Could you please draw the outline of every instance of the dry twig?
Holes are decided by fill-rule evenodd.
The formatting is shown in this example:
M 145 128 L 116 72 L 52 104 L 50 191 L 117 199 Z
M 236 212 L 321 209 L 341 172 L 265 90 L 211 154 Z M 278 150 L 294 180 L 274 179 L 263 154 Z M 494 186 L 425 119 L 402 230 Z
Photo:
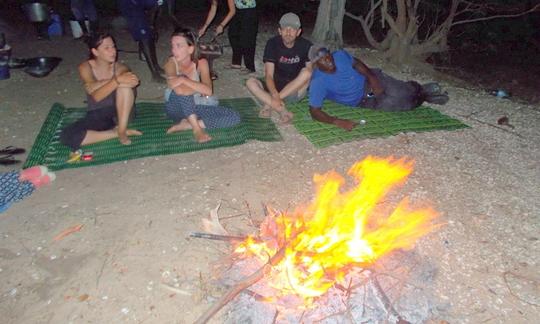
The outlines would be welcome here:
M 282 260 L 285 254 L 286 245 L 285 245 L 272 256 L 267 263 L 258 270 L 249 276 L 239 282 L 234 286 L 213 305 L 204 313 L 196 320 L 195 324 L 207 323 L 216 313 L 233 299 L 241 292 L 245 289 L 251 286 L 257 282 L 274 266 Z

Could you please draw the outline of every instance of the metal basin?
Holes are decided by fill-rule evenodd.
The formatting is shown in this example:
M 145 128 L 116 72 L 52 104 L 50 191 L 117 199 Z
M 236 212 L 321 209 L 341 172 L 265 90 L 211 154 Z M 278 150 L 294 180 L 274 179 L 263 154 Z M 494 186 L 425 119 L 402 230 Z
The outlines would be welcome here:
M 26 59 L 26 66 L 23 71 L 34 77 L 44 77 L 48 75 L 51 71 L 55 69 L 58 64 L 63 60 L 59 57 L 37 57 L 33 58 Z
M 49 21 L 50 18 L 49 13 L 50 9 L 49 8 L 46 4 L 42 3 L 34 2 L 36 3 L 30 3 L 23 5 L 23 9 L 26 14 L 26 15 L 30 22 L 45 22 Z

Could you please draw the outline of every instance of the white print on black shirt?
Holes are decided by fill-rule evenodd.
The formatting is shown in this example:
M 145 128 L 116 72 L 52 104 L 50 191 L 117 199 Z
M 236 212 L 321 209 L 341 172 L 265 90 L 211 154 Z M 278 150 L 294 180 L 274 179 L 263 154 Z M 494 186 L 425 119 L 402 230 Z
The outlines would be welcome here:
M 290 58 L 282 56 L 279 59 L 279 63 L 288 64 L 296 64 L 300 62 L 300 58 L 297 54 L 295 57 L 290 57 Z

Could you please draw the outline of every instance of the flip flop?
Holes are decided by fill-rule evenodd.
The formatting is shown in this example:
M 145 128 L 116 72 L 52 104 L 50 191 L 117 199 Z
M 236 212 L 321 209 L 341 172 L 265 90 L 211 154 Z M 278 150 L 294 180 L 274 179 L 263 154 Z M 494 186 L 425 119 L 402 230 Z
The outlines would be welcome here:
M 22 162 L 14 159 L 12 155 L 8 155 L 6 156 L 0 157 L 0 165 L 11 165 L 16 164 Z
M 22 148 L 18 148 L 13 146 L 8 146 L 0 150 L 0 154 L 7 154 L 11 155 L 16 154 L 21 154 L 26 152 L 26 150 Z

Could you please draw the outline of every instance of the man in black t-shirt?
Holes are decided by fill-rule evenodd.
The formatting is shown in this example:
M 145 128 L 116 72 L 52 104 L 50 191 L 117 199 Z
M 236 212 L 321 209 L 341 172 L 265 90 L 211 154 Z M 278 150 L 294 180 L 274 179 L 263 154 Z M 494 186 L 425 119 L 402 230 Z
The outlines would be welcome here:
M 246 85 L 250 92 L 263 104 L 259 116 L 267 118 L 271 117 L 272 111 L 276 111 L 280 116 L 281 123 L 289 123 L 294 115 L 286 109 L 285 102 L 296 102 L 302 99 L 306 94 L 311 74 L 311 68 L 308 57 L 308 53 L 311 45 L 310 41 L 300 37 L 302 31 L 299 17 L 293 13 L 287 13 L 281 17 L 278 30 L 279 35 L 268 40 L 265 47 L 263 60 L 265 64 L 265 85 L 259 79 L 251 78 L 247 80 Z

